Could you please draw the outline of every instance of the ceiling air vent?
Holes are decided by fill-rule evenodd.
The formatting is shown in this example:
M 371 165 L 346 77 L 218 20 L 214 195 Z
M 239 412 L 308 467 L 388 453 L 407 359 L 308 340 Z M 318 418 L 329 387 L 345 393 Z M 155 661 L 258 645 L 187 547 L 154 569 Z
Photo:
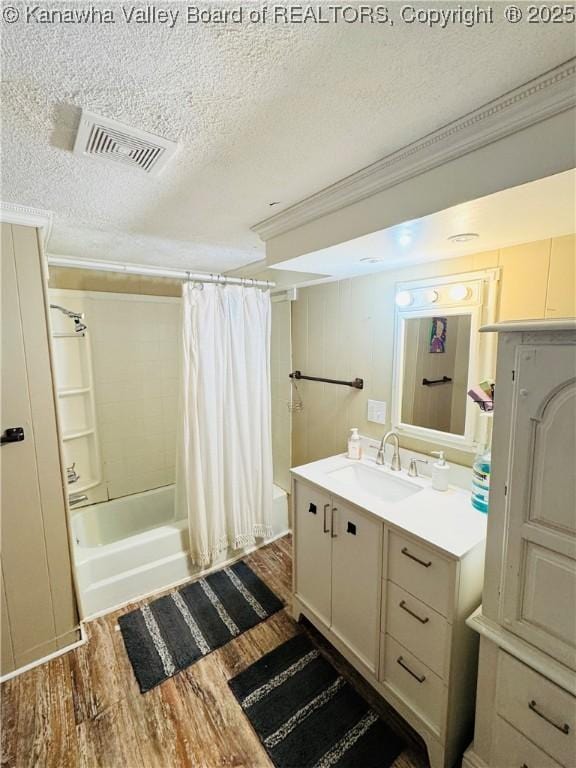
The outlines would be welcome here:
M 88 112 L 83 110 L 74 147 L 74 154 L 94 157 L 141 169 L 148 174 L 155 175 L 159 173 L 177 150 L 177 143 L 164 139 L 153 134 Z

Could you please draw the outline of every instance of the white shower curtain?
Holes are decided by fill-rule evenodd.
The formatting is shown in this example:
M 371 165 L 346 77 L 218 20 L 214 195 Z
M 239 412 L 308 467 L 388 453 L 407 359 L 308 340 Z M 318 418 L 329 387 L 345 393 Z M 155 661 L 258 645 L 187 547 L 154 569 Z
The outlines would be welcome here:
M 183 287 L 183 386 L 176 488 L 177 513 L 189 520 L 190 552 L 193 562 L 206 565 L 217 555 L 229 548 L 239 548 L 254 544 L 257 537 L 271 536 L 272 468 L 270 382 L 270 335 L 271 313 L 269 292 L 255 288 L 186 283 Z

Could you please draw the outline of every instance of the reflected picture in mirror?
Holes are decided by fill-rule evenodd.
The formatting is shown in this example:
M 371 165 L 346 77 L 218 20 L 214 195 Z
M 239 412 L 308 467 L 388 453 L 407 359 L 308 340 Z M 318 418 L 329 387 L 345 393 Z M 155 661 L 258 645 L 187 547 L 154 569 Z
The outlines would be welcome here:
M 471 320 L 470 313 L 445 317 L 423 317 L 406 319 L 404 326 L 404 360 L 401 417 L 402 423 L 463 436 L 465 431 L 466 403 L 470 346 Z
M 447 318 L 443 317 L 433 317 L 431 321 L 430 348 L 430 353 L 444 353 L 445 351 L 447 324 Z

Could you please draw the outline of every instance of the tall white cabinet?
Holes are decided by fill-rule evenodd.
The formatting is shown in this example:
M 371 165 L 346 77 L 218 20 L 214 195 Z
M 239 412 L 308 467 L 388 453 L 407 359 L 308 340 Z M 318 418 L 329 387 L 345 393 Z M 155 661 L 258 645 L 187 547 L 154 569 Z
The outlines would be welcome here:
M 576 531 L 576 321 L 505 322 L 482 330 L 499 333 L 496 404 L 494 418 L 492 458 L 493 463 L 483 605 L 469 624 L 481 634 L 475 740 L 465 757 L 464 766 L 538 768 L 576 766 Z

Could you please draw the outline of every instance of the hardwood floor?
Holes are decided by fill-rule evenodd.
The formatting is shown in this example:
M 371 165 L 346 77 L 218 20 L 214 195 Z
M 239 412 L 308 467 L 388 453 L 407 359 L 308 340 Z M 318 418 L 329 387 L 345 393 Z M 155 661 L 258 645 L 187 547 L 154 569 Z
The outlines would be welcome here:
M 227 681 L 264 654 L 295 634 L 299 627 L 283 610 L 144 695 L 140 694 L 117 627 L 117 617 L 139 605 L 135 603 L 86 624 L 89 641 L 84 646 L 3 684 L 1 690 L 2 724 L 2 767 L 88 768 L 214 768 L 224 766 L 268 767 L 272 765 L 248 721 L 228 688 Z M 394 763 L 394 768 L 424 768 L 428 765 L 425 753 L 417 738 L 400 719 L 317 633 L 306 624 L 305 629 L 311 636 L 391 724 L 402 731 L 409 745 Z M 291 539 L 286 537 L 245 557 L 253 570 L 285 601 L 289 601 L 291 588 Z

